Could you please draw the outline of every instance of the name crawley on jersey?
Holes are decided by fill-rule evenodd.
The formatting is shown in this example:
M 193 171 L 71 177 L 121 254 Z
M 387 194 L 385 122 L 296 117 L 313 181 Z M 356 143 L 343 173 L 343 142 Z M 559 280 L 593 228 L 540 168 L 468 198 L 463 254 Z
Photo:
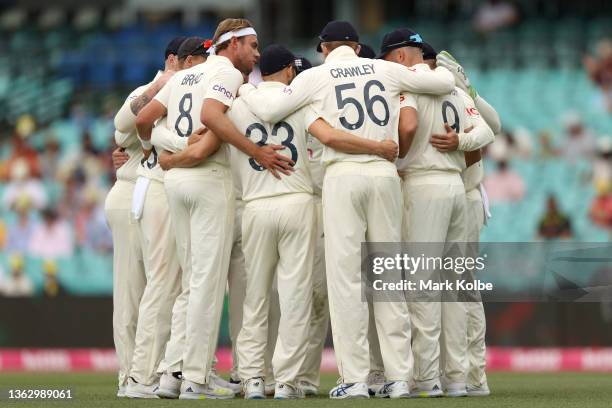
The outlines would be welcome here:
M 370 75 L 375 73 L 374 64 L 364 64 L 359 66 L 340 68 L 334 68 L 330 69 L 330 75 L 334 78 L 340 78 Z
M 439 282 L 432 280 L 421 280 L 417 282 L 414 281 L 402 280 L 398 282 L 385 282 L 380 279 L 373 281 L 372 286 L 375 291 L 425 291 L 423 290 L 434 291 L 493 291 L 493 283 L 478 280 L 468 281 L 464 280 L 450 281 L 448 280 Z

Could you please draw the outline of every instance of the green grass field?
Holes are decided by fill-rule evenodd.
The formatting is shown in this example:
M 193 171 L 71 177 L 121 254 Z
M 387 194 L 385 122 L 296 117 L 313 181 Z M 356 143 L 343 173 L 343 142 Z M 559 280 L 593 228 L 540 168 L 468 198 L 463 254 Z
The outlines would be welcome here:
M 572 373 L 546 374 L 504 373 L 492 373 L 489 377 L 489 383 L 493 394 L 489 397 L 453 399 L 449 398 L 396 400 L 383 400 L 375 399 L 365 400 L 331 401 L 326 396 L 326 392 L 335 385 L 336 376 L 327 374 L 323 377 L 322 396 L 301 401 L 275 401 L 271 399 L 263 401 L 246 401 L 242 399 L 219 401 L 136 400 L 120 399 L 115 397 L 115 379 L 113 375 L 105 374 L 62 374 L 0 373 L 0 388 L 5 399 L 7 388 L 59 389 L 67 387 L 73 389 L 73 399 L 66 401 L 12 401 L 7 404 L 6 400 L 0 401 L 0 406 L 35 407 L 73 406 L 78 407 L 125 407 L 130 406 L 165 407 L 195 405 L 226 407 L 241 407 L 249 405 L 259 407 L 277 406 L 316 407 L 336 406 L 356 408 L 377 406 L 394 407 L 404 406 L 417 407 L 496 407 L 526 407 L 530 408 L 547 407 L 612 407 L 612 374 Z

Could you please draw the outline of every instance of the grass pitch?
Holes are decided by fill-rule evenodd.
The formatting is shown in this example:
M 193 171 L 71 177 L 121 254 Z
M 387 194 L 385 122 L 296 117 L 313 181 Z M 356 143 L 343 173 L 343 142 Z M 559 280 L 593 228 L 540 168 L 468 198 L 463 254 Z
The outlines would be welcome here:
M 570 407 L 583 408 L 612 406 L 612 376 L 608 374 L 580 373 L 490 373 L 489 384 L 493 394 L 488 397 L 387 400 L 377 399 L 336 401 L 327 399 L 327 392 L 335 385 L 336 375 L 325 374 L 322 378 L 321 395 L 317 398 L 310 398 L 298 401 L 275 401 L 271 399 L 256 401 L 247 401 L 240 399 L 217 401 L 213 400 L 191 401 L 167 400 L 133 400 L 116 398 L 115 376 L 111 374 L 0 373 L 1 406 L 22 407 L 169 407 L 183 406 L 238 407 L 253 406 L 257 408 L 282 406 L 303 408 L 332 406 L 357 408 L 368 407 L 425 407 L 429 408 L 446 407 L 464 407 L 468 408 L 489 407 L 499 408 L 508 407 L 526 407 L 530 408 L 549 407 Z M 59 389 L 72 388 L 73 400 L 37 400 L 7 400 L 7 389 Z

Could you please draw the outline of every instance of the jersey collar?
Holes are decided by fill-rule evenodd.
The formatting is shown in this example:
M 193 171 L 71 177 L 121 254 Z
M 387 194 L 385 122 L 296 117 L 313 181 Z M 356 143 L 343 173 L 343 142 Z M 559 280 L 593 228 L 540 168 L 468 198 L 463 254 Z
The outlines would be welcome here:
M 262 89 L 281 88 L 286 88 L 284 87 L 288 86 L 281 82 L 275 81 L 261 81 L 257 86 L 258 89 Z
M 220 63 L 221 64 L 229 65 L 233 67 L 234 67 L 232 63 L 227 57 L 219 55 L 209 55 L 206 60 L 206 62 L 208 62 L 216 64 Z
M 331 51 L 325 60 L 325 63 L 342 60 L 357 59 L 358 57 L 355 52 L 350 46 L 343 45 Z

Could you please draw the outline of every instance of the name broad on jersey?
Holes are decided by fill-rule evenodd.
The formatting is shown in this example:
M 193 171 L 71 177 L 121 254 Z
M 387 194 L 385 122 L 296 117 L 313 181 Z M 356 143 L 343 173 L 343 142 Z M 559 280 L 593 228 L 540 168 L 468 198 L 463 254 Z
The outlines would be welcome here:
M 334 78 L 344 78 L 360 76 L 375 74 L 374 64 L 363 64 L 363 65 L 341 68 L 334 68 L 330 69 L 330 75 Z
M 203 76 L 203 72 L 198 74 L 189 74 L 185 75 L 181 83 L 181 85 L 185 85 L 192 86 L 198 83 L 199 83 Z

